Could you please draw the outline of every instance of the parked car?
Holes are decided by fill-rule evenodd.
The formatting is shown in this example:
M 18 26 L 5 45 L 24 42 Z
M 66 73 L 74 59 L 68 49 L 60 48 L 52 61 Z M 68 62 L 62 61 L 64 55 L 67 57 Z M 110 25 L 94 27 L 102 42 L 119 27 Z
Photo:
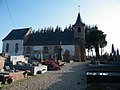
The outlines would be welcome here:
M 55 62 L 51 60 L 46 60 L 42 62 L 43 65 L 47 65 L 48 66 L 48 70 L 60 70 L 60 66 Z

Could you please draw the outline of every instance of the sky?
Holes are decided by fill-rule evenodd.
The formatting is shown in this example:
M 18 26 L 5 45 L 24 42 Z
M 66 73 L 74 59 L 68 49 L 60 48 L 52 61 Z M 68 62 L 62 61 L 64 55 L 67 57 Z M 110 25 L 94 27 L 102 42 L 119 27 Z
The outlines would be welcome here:
M 114 44 L 115 49 L 120 49 L 120 37 L 119 39 L 120 33 L 119 34 L 120 28 L 119 29 L 120 24 L 120 0 L 0 0 L 0 52 L 2 52 L 2 39 L 6 37 L 5 36 L 9 34 L 9 32 L 13 29 L 17 29 L 21 28 L 32 27 L 33 30 L 36 30 L 47 27 L 52 26 L 55 28 L 57 25 L 63 28 L 61 29 L 63 29 L 67 26 L 72 25 L 75 23 L 79 10 L 81 15 L 82 20 L 86 25 L 90 25 L 92 26 L 97 25 L 99 30 L 101 30 L 107 35 L 106 38 L 108 45 L 105 47 L 104 52 L 106 52 L 110 53 L 112 44 Z M 80 9 L 78 9 L 78 7 L 80 4 Z M 7 1 L 7 6 L 6 4 Z M 8 5 L 8 9 L 7 7 Z

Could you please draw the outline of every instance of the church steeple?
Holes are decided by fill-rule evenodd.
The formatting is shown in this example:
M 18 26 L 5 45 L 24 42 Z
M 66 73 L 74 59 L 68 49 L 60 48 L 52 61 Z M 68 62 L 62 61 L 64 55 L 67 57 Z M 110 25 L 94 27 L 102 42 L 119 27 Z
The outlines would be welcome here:
M 80 13 L 79 11 L 77 18 L 77 19 L 74 25 L 73 24 L 74 33 L 75 43 L 76 41 L 75 46 L 75 58 L 76 58 L 80 61 L 85 61 L 86 57 L 85 52 L 85 25 L 82 21 L 80 14 Z
M 80 14 L 80 13 L 79 11 L 76 22 L 74 25 L 84 25 L 84 23 L 82 21 Z

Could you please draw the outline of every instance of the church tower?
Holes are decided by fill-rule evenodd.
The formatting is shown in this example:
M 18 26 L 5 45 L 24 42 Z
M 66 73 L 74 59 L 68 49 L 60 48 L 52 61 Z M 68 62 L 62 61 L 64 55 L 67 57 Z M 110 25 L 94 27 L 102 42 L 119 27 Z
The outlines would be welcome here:
M 85 61 L 86 57 L 85 52 L 85 24 L 82 22 L 81 17 L 79 12 L 77 18 L 77 19 L 74 25 L 73 26 L 74 31 L 75 45 L 75 55 L 74 53 L 75 58 L 79 60 L 80 61 Z

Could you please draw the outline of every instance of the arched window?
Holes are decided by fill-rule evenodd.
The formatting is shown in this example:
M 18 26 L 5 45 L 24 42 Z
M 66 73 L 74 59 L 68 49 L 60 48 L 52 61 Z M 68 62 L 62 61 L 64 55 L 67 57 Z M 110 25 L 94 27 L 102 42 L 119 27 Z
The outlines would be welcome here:
M 43 49 L 43 54 L 48 54 L 48 47 L 45 46 Z
M 64 53 L 63 57 L 66 62 L 70 62 L 70 51 L 68 50 L 67 49 Z
M 81 28 L 79 26 L 78 28 L 78 32 L 80 33 L 81 32 Z
M 30 54 L 30 47 L 27 47 L 26 52 L 28 54 Z
M 9 50 L 9 44 L 7 42 L 6 47 L 6 51 L 8 54 Z
M 18 53 L 18 43 L 16 43 L 15 46 L 15 53 Z
M 58 54 L 59 52 L 59 46 L 55 46 L 54 51 L 55 54 Z

